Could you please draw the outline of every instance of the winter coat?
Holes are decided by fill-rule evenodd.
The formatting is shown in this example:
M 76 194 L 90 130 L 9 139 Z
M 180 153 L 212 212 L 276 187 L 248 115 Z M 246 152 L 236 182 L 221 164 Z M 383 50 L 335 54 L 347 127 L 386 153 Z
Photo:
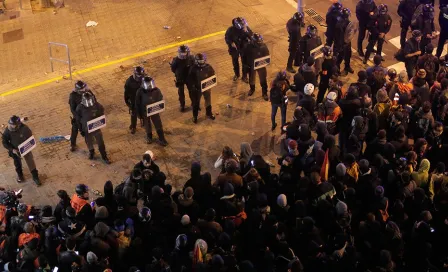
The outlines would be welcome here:
M 146 109 L 147 106 L 149 105 L 163 100 L 163 96 L 161 91 L 159 88 L 155 88 L 151 90 L 146 90 L 142 88 L 139 88 L 136 94 L 135 102 L 135 106 L 137 111 L 138 116 L 142 118 L 147 116 Z

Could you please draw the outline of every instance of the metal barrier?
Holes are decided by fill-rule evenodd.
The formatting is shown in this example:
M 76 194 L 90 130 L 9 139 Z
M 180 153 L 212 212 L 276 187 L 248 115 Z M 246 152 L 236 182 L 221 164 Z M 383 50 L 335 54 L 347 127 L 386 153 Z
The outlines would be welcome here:
M 54 72 L 53 63 L 53 61 L 56 61 L 68 64 L 70 76 L 71 81 L 72 79 L 71 63 L 69 49 L 67 44 L 56 43 L 54 42 L 49 42 L 49 53 L 50 57 L 51 71 Z M 52 57 L 52 45 L 57 46 L 61 46 L 66 48 L 67 58 L 67 60 L 63 60 L 57 59 Z

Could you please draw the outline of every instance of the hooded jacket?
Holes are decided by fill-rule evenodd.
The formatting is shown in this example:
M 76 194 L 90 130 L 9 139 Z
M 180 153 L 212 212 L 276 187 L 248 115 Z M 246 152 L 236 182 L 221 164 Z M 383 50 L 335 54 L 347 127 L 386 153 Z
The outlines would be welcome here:
M 428 182 L 429 175 L 430 163 L 427 159 L 423 159 L 420 163 L 420 165 L 417 172 L 414 171 L 411 175 L 412 180 L 414 180 L 418 187 L 425 188 Z

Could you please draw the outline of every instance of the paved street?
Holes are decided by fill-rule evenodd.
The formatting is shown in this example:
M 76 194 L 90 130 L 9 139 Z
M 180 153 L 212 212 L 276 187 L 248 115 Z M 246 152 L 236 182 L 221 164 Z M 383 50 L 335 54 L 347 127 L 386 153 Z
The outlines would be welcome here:
M 35 204 L 56 203 L 56 190 L 63 188 L 72 194 L 77 183 L 85 183 L 94 189 L 102 190 L 105 181 L 110 180 L 115 184 L 121 182 L 146 150 L 151 149 L 157 156 L 156 162 L 166 174 L 168 182 L 177 188 L 183 185 L 189 175 L 191 161 L 200 160 L 204 171 L 210 171 L 215 178 L 217 171 L 212 167 L 224 145 L 229 145 L 238 153 L 240 143 L 246 141 L 251 143 L 255 152 L 261 154 L 274 163 L 278 152 L 277 139 L 280 131 L 270 132 L 270 103 L 262 100 L 259 84 L 253 97 L 246 97 L 249 86 L 241 81 L 236 83 L 231 80 L 233 73 L 231 61 L 222 34 L 199 40 L 189 45 L 193 52 L 204 52 L 217 73 L 218 85 L 212 92 L 213 111 L 218 115 L 215 121 L 206 120 L 204 109 L 200 114 L 199 124 L 195 125 L 191 120 L 191 108 L 185 113 L 179 113 L 177 93 L 168 63 L 176 53 L 176 48 L 170 47 L 145 56 L 134 58 L 118 63 L 113 61 L 141 52 L 224 30 L 229 26 L 233 17 L 244 16 L 254 31 L 261 32 L 270 49 L 273 60 L 268 70 L 270 82 L 277 71 L 284 68 L 288 56 L 285 23 L 296 10 L 284 0 L 173 1 L 144 1 L 66 0 L 66 6 L 55 13 L 50 10 L 39 12 L 21 11 L 17 18 L 0 21 L 0 30 L 3 34 L 3 42 L 0 46 L 1 59 L 0 64 L 0 94 L 66 74 L 67 70 L 59 63 L 54 73 L 50 73 L 47 42 L 51 41 L 69 44 L 75 71 L 84 71 L 74 76 L 74 80 L 82 79 L 87 82 L 105 108 L 109 124 L 103 131 L 107 149 L 113 163 L 107 167 L 99 160 L 91 162 L 87 158 L 88 152 L 82 138 L 78 139 L 79 151 L 70 153 L 68 141 L 48 144 L 39 143 L 34 153 L 38 168 L 43 178 L 43 186 L 36 188 L 29 173 L 25 168 L 26 183 L 18 185 L 16 181 L 12 161 L 2 149 L 0 153 L 0 185 L 13 189 L 24 188 L 24 201 Z M 16 114 L 29 119 L 26 123 L 31 127 L 36 138 L 47 136 L 70 134 L 68 96 L 75 83 L 67 79 L 55 81 L 2 97 L 0 101 L 0 124 L 5 124 L 11 115 Z M 123 102 L 123 85 L 135 65 L 143 65 L 148 73 L 155 78 L 167 101 L 167 110 L 161 115 L 170 145 L 165 148 L 144 143 L 144 129 L 140 127 L 135 135 L 128 133 L 129 117 L 127 108 Z M 323 16 L 329 4 L 326 0 L 322 0 L 308 6 L 313 8 Z M 295 95 L 291 94 L 288 116 L 290 120 L 296 102 Z M 392 49 L 387 45 L 387 66 L 396 63 L 392 58 Z M 21 29 L 24 33 L 13 36 L 19 40 L 7 41 L 12 35 L 6 33 Z M 359 58 L 353 58 L 354 67 L 357 71 L 363 66 Z M 86 28 L 85 23 L 90 20 L 98 22 L 98 27 Z M 394 32 L 391 36 L 399 34 L 398 21 L 395 17 Z M 349 81 L 356 78 L 352 75 L 343 80 Z M 18 9 L 6 11 L 13 14 Z M 63 57 L 60 49 L 57 56 Z M 316 23 L 306 17 L 307 22 Z M 88 67 L 102 65 L 94 69 Z M 172 28 L 164 29 L 165 24 Z M 321 36 L 324 29 L 320 28 Z

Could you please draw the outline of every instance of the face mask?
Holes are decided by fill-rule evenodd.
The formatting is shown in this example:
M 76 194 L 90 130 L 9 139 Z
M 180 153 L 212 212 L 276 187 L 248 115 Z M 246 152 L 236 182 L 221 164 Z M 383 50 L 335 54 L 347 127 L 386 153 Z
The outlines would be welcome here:
M 151 163 L 152 162 L 148 162 L 144 160 L 143 162 L 142 160 L 144 167 L 150 167 Z

